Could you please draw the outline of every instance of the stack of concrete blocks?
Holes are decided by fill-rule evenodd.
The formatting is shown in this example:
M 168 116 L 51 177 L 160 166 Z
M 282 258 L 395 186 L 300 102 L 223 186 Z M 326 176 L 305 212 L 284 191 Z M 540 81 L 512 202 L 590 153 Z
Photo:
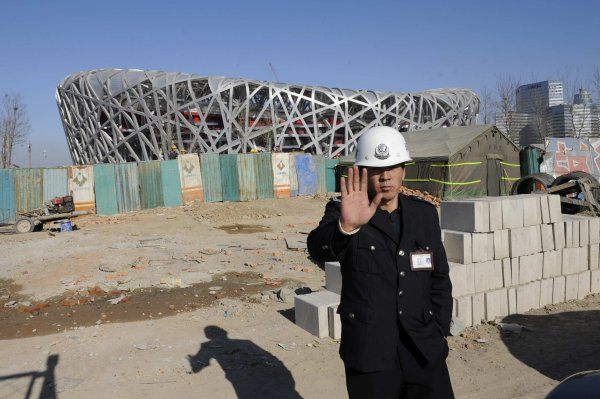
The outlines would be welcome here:
M 468 326 L 541 307 L 574 299 L 583 299 L 587 294 L 600 292 L 599 246 L 600 242 L 600 219 L 595 217 L 561 215 L 560 198 L 555 195 L 528 194 L 505 197 L 487 197 L 475 199 L 441 202 L 441 223 L 443 239 L 450 267 L 450 276 L 453 284 L 454 316 Z

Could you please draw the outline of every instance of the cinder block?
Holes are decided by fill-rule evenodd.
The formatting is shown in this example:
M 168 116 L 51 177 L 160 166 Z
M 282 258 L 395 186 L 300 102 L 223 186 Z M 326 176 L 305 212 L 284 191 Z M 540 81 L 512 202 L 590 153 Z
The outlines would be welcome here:
M 535 253 L 537 254 L 523 256 L 519 258 L 519 284 L 524 284 L 533 281 L 541 279 L 543 274 L 543 257 L 542 253 Z
M 539 308 L 540 298 L 540 281 L 537 281 L 522 285 L 516 288 L 517 300 L 517 313 L 523 313 L 529 310 Z
M 510 288 L 509 287 L 508 292 L 508 293 L 509 315 L 516 314 L 517 312 L 517 303 L 516 288 Z
M 542 194 L 540 195 L 539 195 L 541 211 L 542 222 L 543 224 L 547 224 L 551 223 L 549 207 L 548 199 L 548 195 Z
M 511 196 L 502 200 L 502 228 L 505 229 L 519 228 L 523 227 L 523 216 L 524 212 L 523 201 L 517 196 Z
M 507 290 L 503 288 L 503 289 L 496 290 L 485 293 L 486 316 L 486 320 L 489 321 L 499 317 L 503 317 L 508 315 L 508 297 Z
M 328 316 L 329 336 L 333 339 L 341 339 L 341 320 L 339 315 L 337 312 L 338 305 L 328 306 Z
M 577 248 L 564 248 L 562 251 L 562 275 L 568 275 L 576 273 L 581 271 L 581 262 L 580 257 L 581 251 Z
M 530 226 L 528 227 L 516 228 L 509 230 L 509 249 L 511 258 L 541 252 L 541 234 L 538 226 Z
M 578 220 L 571 220 L 573 233 L 572 231 L 572 247 L 580 247 L 580 227 L 579 229 L 580 224 Z
M 502 262 L 498 260 L 492 260 L 487 262 L 473 263 L 474 269 L 475 292 L 478 293 L 503 287 L 503 283 Z
M 592 244 L 599 244 L 600 242 L 600 218 L 594 217 L 590 218 L 589 219 L 589 243 Z
M 509 258 L 505 258 L 501 260 L 502 264 L 503 281 L 503 285 L 504 287 L 508 287 L 512 285 L 511 261 L 511 259 Z
M 465 264 L 466 285 L 466 293 L 470 295 L 471 294 L 475 293 L 475 278 L 474 265 L 472 264 L 467 264 L 466 266 Z
M 578 296 L 579 278 L 578 274 L 566 275 L 565 288 L 565 301 L 573 300 L 577 299 Z
M 329 335 L 328 306 L 338 305 L 340 300 L 339 295 L 329 291 L 321 291 L 308 294 L 295 296 L 295 321 L 297 325 L 312 334 L 322 338 Z
M 339 262 L 325 262 L 326 289 L 339 295 L 341 295 L 342 282 L 341 267 Z
M 589 249 L 586 245 L 585 247 L 581 247 L 579 248 L 580 258 L 580 266 L 578 270 L 580 271 L 584 271 L 589 269 Z
M 553 223 L 552 226 L 553 226 L 554 242 L 555 249 L 561 249 L 565 247 L 565 227 L 564 222 L 560 222 L 562 223 Z
M 562 223 L 564 224 L 565 234 L 565 247 L 567 248 L 571 248 L 574 246 L 573 243 L 573 224 L 571 220 L 566 220 Z
M 518 257 L 516 258 L 511 258 L 511 274 L 512 284 L 510 285 L 514 286 L 519 285 L 519 259 Z
M 459 263 L 449 262 L 449 276 L 452 283 L 452 296 L 456 298 L 456 297 L 460 297 L 468 294 L 467 283 L 467 274 L 466 270 L 467 266 Z
M 473 263 L 479 262 L 483 262 L 494 259 L 494 233 L 472 233 L 472 259 Z
M 472 300 L 471 296 L 464 296 L 456 299 L 457 301 L 457 313 L 456 317 L 460 319 L 466 326 L 473 326 Z
M 522 196 L 518 196 L 522 198 L 524 210 L 523 223 L 524 226 L 536 226 L 542 224 L 542 217 L 541 212 L 540 197 L 536 195 L 524 195 Z
M 579 299 L 583 299 L 588 295 L 590 294 L 591 284 L 591 272 L 588 270 L 583 272 L 578 275 L 579 279 L 577 298 Z
M 543 252 L 543 272 L 542 277 L 545 278 L 553 277 L 561 275 L 562 271 L 562 250 L 557 250 L 553 251 Z
M 486 320 L 485 307 L 485 298 L 483 293 L 477 293 L 472 296 L 472 315 L 473 325 L 477 325 Z
M 494 231 L 502 229 L 502 199 L 506 197 L 479 197 L 474 200 L 481 201 L 487 201 L 489 208 L 489 231 Z
M 555 304 L 563 302 L 565 302 L 565 291 L 566 277 L 564 276 L 558 276 L 554 278 L 553 279 L 553 296 L 552 303 Z
M 588 267 L 590 270 L 594 270 L 600 268 L 600 245 L 598 244 L 589 244 L 588 261 Z
M 555 194 L 552 194 L 547 197 L 548 199 L 550 218 L 551 223 L 563 222 L 563 218 L 561 209 L 560 196 Z
M 485 201 L 463 200 L 465 201 L 443 201 L 441 204 L 441 221 L 442 229 L 457 230 L 467 232 L 489 232 L 489 204 Z
M 551 251 L 555 249 L 554 242 L 553 226 L 550 224 L 540 224 L 540 230 L 542 245 L 542 251 Z
M 587 246 L 589 243 L 589 218 L 583 217 L 579 219 L 579 246 L 582 247 Z
M 453 318 L 457 317 L 457 313 L 458 303 L 456 298 L 453 298 L 453 307 L 452 316 Z
M 600 269 L 596 269 L 591 271 L 591 293 L 600 293 Z
M 461 232 L 462 231 L 443 230 L 444 244 L 448 261 L 464 264 L 468 264 L 472 262 L 472 237 L 471 233 Z
M 552 304 L 553 296 L 553 279 L 552 278 L 548 279 L 541 280 L 540 285 L 540 307 L 544 307 L 544 306 Z
M 509 257 L 510 254 L 509 249 L 509 230 L 496 230 L 493 232 L 494 254 L 494 259 L 503 259 Z

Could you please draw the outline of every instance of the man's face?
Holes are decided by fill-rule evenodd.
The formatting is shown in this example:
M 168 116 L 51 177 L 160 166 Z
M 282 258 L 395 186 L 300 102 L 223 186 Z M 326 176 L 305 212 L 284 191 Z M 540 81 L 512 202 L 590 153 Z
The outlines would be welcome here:
M 382 202 L 393 200 L 395 196 L 397 196 L 405 175 L 405 170 L 403 166 L 399 165 L 394 165 L 392 166 L 379 168 L 367 167 L 368 175 L 368 188 L 370 196 L 374 196 L 378 193 L 382 193 Z

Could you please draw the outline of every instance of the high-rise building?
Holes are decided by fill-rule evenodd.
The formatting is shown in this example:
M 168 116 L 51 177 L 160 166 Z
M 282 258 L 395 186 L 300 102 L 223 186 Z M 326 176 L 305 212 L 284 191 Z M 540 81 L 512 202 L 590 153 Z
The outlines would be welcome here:
M 520 86 L 516 89 L 516 112 L 534 114 L 537 112 L 543 113 L 546 108 L 564 103 L 564 98 L 563 85 L 561 81 L 549 80 L 551 81 L 546 81 L 528 84 Z

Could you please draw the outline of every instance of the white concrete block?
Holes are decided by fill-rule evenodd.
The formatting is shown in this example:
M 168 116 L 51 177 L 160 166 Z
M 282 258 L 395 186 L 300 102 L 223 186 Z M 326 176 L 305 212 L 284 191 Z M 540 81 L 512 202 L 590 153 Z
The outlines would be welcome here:
M 543 257 L 542 253 L 537 253 L 535 254 L 523 256 L 519 258 L 519 284 L 525 284 L 537 280 L 541 279 L 543 274 Z
M 553 284 L 554 282 L 552 278 L 548 278 L 550 279 L 545 279 L 541 280 L 540 285 L 540 307 L 544 307 L 544 306 L 552 304 L 553 298 Z
M 456 299 L 457 303 L 457 313 L 456 317 L 462 321 L 466 326 L 473 326 L 472 300 L 471 296 L 464 296 Z
M 564 248 L 562 251 L 562 275 L 568 275 L 576 273 L 581 271 L 581 266 L 582 262 L 580 259 L 580 252 L 579 248 Z
M 464 264 L 468 264 L 472 262 L 472 237 L 471 233 L 461 232 L 462 231 L 443 230 L 444 244 L 448 261 Z
M 466 266 L 465 264 L 466 285 L 466 293 L 470 295 L 471 294 L 475 293 L 475 278 L 474 265 L 472 264 L 467 264 Z
M 504 317 L 509 314 L 508 307 L 508 298 L 507 289 L 502 289 L 491 291 L 485 293 L 486 319 L 489 321 L 499 317 Z
M 549 206 L 548 199 L 548 195 L 539 195 L 541 211 L 542 222 L 543 224 L 547 224 L 551 223 Z
M 565 247 L 565 227 L 564 222 L 559 222 L 561 223 L 554 223 L 552 224 L 553 228 L 554 242 L 555 249 L 561 249 Z
M 519 259 L 518 257 L 516 258 L 511 258 L 511 274 L 512 284 L 510 285 L 514 286 L 519 285 Z
M 329 334 L 330 338 L 335 339 L 341 339 L 341 320 L 339 315 L 337 312 L 338 305 L 328 306 L 328 318 Z
M 465 201 L 442 201 L 441 206 L 441 225 L 443 229 L 455 230 L 467 232 L 489 232 L 489 204 L 485 201 L 463 200 Z
M 473 200 L 482 201 L 487 201 L 489 208 L 489 231 L 493 231 L 502 229 L 502 200 L 506 197 L 480 197 Z
M 530 227 L 514 228 L 509 231 L 509 249 L 511 258 L 541 252 L 541 234 L 538 226 L 528 226 Z
M 485 307 L 485 300 L 484 293 L 477 293 L 472 296 L 472 315 L 473 325 L 477 325 L 486 320 Z
M 453 298 L 453 307 L 452 316 L 453 318 L 457 317 L 457 314 L 458 302 L 456 298 Z
M 580 230 L 579 226 L 580 226 L 579 220 L 571 220 L 572 226 L 572 247 L 580 247 Z
M 494 254 L 494 259 L 501 259 L 509 257 L 510 252 L 509 251 L 509 230 L 496 230 L 493 232 Z
M 550 194 L 552 195 L 548 195 L 548 200 L 550 216 L 551 223 L 562 222 L 563 218 L 561 209 L 560 196 L 555 194 Z
M 505 258 L 501 260 L 502 264 L 503 281 L 503 285 L 504 287 L 508 287 L 512 285 L 511 261 L 511 259 L 509 258 Z
M 592 244 L 599 244 L 600 242 L 600 218 L 596 217 L 593 217 L 589 218 L 589 243 Z
M 326 289 L 339 295 L 341 295 L 342 282 L 341 267 L 339 262 L 325 262 L 325 265 Z
M 339 295 L 329 291 L 320 291 L 308 294 L 295 296 L 295 321 L 297 325 L 312 334 L 322 338 L 329 335 L 328 307 L 334 305 L 338 305 L 340 300 Z
M 574 274 L 566 276 L 565 289 L 565 301 L 573 300 L 577 299 L 578 296 L 579 278 L 578 274 Z
M 503 287 L 503 283 L 502 262 L 499 260 L 492 260 L 487 262 L 475 263 L 473 264 L 474 268 L 475 290 L 478 293 Z
M 600 293 L 600 269 L 596 269 L 591 271 L 591 293 L 595 294 Z
M 529 310 L 539 308 L 540 298 L 540 281 L 537 281 L 522 285 L 516 288 L 517 300 L 517 313 L 523 313 Z
M 518 228 L 523 227 L 523 216 L 524 212 L 523 201 L 517 196 L 509 196 L 502 200 L 502 228 L 507 229 Z
M 460 297 L 468 294 L 467 283 L 467 274 L 466 270 L 467 266 L 459 263 L 449 262 L 449 275 L 452 285 L 452 296 L 456 298 L 456 297 Z
M 472 233 L 472 259 L 473 263 L 479 262 L 483 262 L 494 259 L 494 233 Z
M 543 271 L 542 278 L 548 278 L 553 277 L 561 275 L 562 271 L 562 250 L 557 250 L 553 251 L 543 252 Z
M 589 243 L 589 218 L 585 217 L 581 217 L 579 221 L 579 246 L 582 247 L 587 246 Z
M 552 303 L 555 304 L 565 302 L 565 288 L 566 280 L 565 276 L 558 276 L 554 278 L 553 279 L 553 296 Z
M 508 293 L 509 315 L 516 314 L 517 312 L 517 303 L 516 288 L 510 288 L 509 287 L 508 292 Z
M 584 271 L 589 269 L 589 249 L 586 245 L 586 247 L 580 247 L 579 250 L 580 255 L 580 259 L 581 265 L 580 263 L 579 271 Z
M 520 198 L 522 198 L 524 210 L 523 223 L 524 226 L 536 226 L 542 224 L 542 217 L 541 212 L 540 197 L 536 195 L 524 195 Z
M 579 274 L 579 280 L 577 298 L 579 299 L 583 299 L 588 295 L 590 294 L 591 284 L 591 272 L 588 270 Z
M 554 242 L 553 226 L 550 224 L 540 224 L 540 230 L 542 245 L 542 251 L 551 251 L 555 249 Z
M 588 249 L 588 269 L 592 270 L 600 268 L 599 264 L 600 260 L 600 245 L 598 244 L 589 244 Z
M 565 247 L 567 248 L 571 248 L 574 246 L 573 243 L 573 224 L 571 220 L 566 220 L 562 223 L 564 223 L 565 233 Z

